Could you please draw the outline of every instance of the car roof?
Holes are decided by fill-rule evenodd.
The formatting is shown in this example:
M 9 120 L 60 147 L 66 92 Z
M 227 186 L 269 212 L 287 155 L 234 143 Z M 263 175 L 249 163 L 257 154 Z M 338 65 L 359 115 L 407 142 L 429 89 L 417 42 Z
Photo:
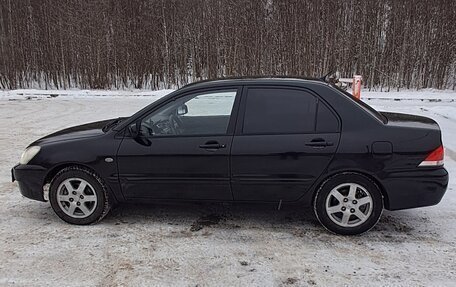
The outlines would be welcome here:
M 248 85 L 263 84 L 276 84 L 280 85 L 287 84 L 300 84 L 313 83 L 328 84 L 321 79 L 311 78 L 296 77 L 278 76 L 260 76 L 258 77 L 241 77 L 225 78 L 221 78 L 210 80 L 205 80 L 192 83 L 182 87 L 182 89 L 191 88 L 198 88 L 219 86 L 228 85 L 243 85 L 250 84 Z

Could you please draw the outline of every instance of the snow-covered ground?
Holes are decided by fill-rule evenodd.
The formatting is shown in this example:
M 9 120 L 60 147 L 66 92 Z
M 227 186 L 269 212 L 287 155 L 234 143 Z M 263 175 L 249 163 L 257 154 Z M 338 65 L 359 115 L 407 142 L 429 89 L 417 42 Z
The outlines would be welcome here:
M 145 91 L 120 92 L 96 91 L 48 92 L 24 90 L 0 92 L 0 281 L 0 285 L 23 286 L 156 286 L 160 285 L 185 286 L 365 286 L 369 285 L 408 286 L 454 286 L 456 279 L 456 177 L 456 93 L 452 91 L 408 91 L 385 93 L 363 91 L 362 96 L 370 104 L 380 110 L 412 113 L 431 117 L 441 125 L 446 151 L 446 167 L 452 175 L 447 193 L 438 206 L 394 212 L 385 211 L 376 228 L 361 236 L 351 237 L 334 236 L 319 226 L 311 211 L 297 207 L 283 208 L 280 212 L 269 206 L 235 205 L 175 205 L 122 206 L 114 210 L 99 224 L 92 226 L 71 226 L 59 220 L 47 203 L 41 203 L 21 197 L 17 185 L 10 182 L 10 169 L 18 160 L 23 148 L 32 141 L 49 133 L 69 126 L 107 118 L 129 115 L 170 91 L 149 92 Z M 120 95 L 147 95 L 138 98 Z

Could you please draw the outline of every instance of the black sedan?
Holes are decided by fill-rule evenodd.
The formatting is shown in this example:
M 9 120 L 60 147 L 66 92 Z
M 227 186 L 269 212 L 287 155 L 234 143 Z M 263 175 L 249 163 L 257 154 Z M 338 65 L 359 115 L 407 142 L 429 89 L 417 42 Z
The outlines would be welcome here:
M 130 117 L 91 123 L 59 131 L 34 142 L 24 152 L 19 163 L 11 171 L 24 197 L 42 201 L 49 201 L 56 214 L 65 221 L 74 224 L 90 224 L 100 221 L 115 204 L 123 202 L 174 201 L 180 200 L 207 201 L 254 202 L 290 203 L 312 206 L 319 221 L 330 231 L 341 234 L 359 234 L 372 228 L 380 218 L 383 209 L 395 210 L 434 205 L 440 202 L 447 188 L 448 174 L 443 165 L 444 152 L 439 125 L 431 119 L 413 115 L 379 112 L 332 85 L 319 80 L 280 78 L 259 78 L 255 79 L 229 79 L 201 82 L 188 85 L 153 103 Z M 50 183 L 48 194 L 43 187 Z

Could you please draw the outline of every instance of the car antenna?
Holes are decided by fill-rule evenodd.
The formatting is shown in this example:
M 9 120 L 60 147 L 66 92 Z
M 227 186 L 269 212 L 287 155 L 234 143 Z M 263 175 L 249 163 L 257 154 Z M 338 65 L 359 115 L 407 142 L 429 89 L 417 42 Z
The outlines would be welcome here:
M 329 78 L 330 75 L 334 74 L 334 71 L 332 70 L 331 69 L 328 73 L 318 79 L 322 80 L 320 81 L 328 82 Z

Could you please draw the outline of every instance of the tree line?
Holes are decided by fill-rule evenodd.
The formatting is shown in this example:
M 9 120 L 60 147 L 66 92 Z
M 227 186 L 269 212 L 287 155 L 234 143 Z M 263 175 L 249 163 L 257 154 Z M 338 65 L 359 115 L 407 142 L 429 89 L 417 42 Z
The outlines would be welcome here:
M 7 89 L 36 87 L 41 88 L 143 88 L 152 89 L 181 86 L 192 81 L 231 76 L 281 75 L 319 77 L 332 70 L 337 70 L 346 77 L 361 73 L 365 87 L 382 89 L 401 88 L 456 88 L 456 1 L 452 0 L 322 0 L 128 0 L 0 0 L 0 88 Z

